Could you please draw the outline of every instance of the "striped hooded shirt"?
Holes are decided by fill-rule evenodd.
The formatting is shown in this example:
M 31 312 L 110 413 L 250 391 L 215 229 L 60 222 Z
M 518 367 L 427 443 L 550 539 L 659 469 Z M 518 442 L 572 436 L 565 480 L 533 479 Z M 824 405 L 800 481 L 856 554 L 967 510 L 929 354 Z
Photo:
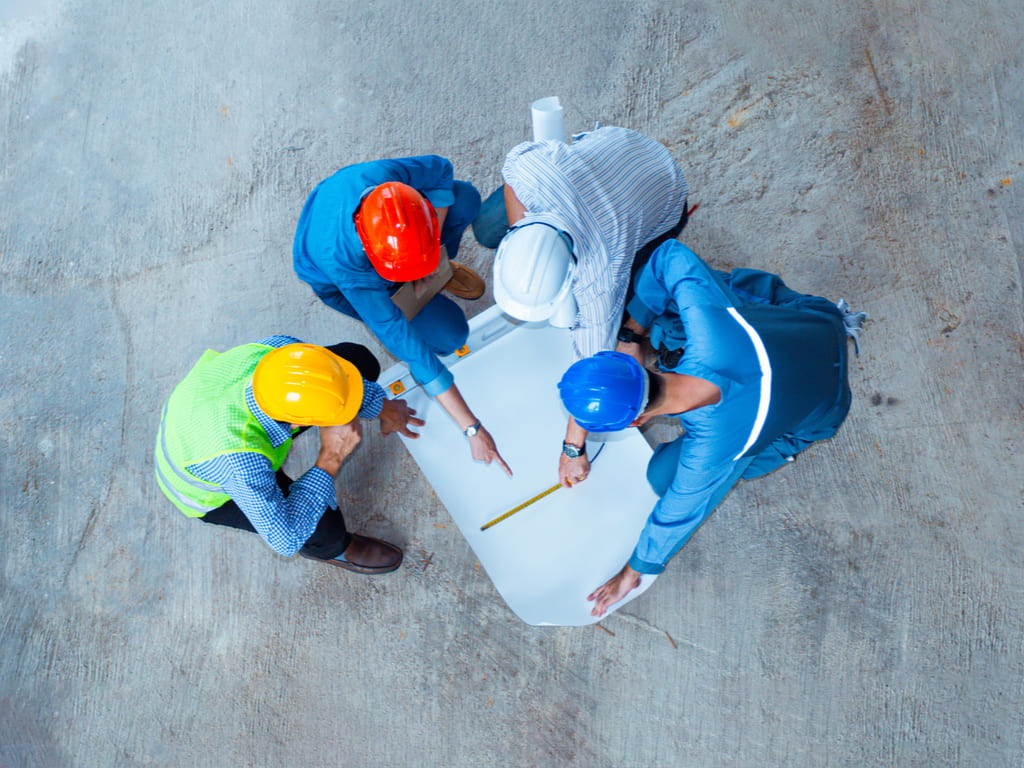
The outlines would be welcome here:
M 680 219 L 688 190 L 683 174 L 666 147 L 632 130 L 616 127 L 601 127 L 568 145 L 557 141 L 526 142 L 515 147 L 507 154 L 501 174 L 528 212 L 519 224 L 538 222 L 552 225 L 571 236 L 577 261 L 573 289 L 579 311 L 572 329 L 574 353 L 578 359 L 615 347 L 634 255 L 647 243 L 674 227 Z

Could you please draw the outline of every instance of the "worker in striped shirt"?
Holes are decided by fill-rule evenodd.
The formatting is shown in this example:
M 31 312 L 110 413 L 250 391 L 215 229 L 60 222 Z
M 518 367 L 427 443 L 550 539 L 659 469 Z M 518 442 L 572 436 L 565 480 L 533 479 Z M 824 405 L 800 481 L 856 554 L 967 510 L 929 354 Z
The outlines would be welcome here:
M 494 295 L 505 313 L 524 321 L 545 321 L 571 329 L 574 358 L 578 360 L 629 341 L 617 338 L 632 277 L 657 245 L 678 235 L 686 223 L 688 190 L 684 175 L 665 146 L 634 131 L 619 127 L 602 127 L 576 138 L 572 144 L 551 140 L 521 143 L 508 153 L 502 169 L 504 188 L 490 197 L 474 224 L 474 233 L 483 246 L 498 248 L 494 265 Z M 570 416 L 559 461 L 559 480 L 566 488 L 587 478 L 590 466 L 585 447 L 587 432 Z

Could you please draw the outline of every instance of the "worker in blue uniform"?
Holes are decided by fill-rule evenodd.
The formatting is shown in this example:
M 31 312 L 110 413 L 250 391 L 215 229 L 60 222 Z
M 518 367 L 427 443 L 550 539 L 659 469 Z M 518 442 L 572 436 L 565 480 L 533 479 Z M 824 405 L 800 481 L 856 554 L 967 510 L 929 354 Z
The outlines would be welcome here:
M 412 375 L 448 412 L 467 436 L 473 458 L 486 463 L 495 461 L 511 475 L 488 430 L 476 418 L 439 356 L 451 354 L 465 344 L 469 328 L 463 311 L 450 299 L 437 292 L 411 320 L 390 298 L 404 283 L 412 282 L 417 288 L 441 267 L 440 248 L 445 248 L 455 274 L 444 289 L 462 298 L 477 298 L 485 291 L 482 278 L 466 266 L 454 261 L 464 231 L 480 209 L 480 195 L 470 183 L 454 179 L 451 161 L 432 155 L 364 162 L 343 168 L 320 183 L 309 195 L 299 219 L 293 245 L 293 263 L 297 274 L 327 306 L 365 323 L 392 355 L 408 364 Z
M 643 424 L 658 415 L 678 415 L 685 434 L 657 448 L 648 466 L 648 480 L 660 498 L 646 522 L 632 555 L 621 571 L 587 597 L 594 602 L 593 615 L 599 616 L 640 584 L 642 574 L 659 574 L 739 479 L 757 478 L 781 466 L 813 442 L 834 436 L 849 410 L 851 395 L 847 379 L 847 335 L 856 339 L 866 314 L 851 312 L 843 300 L 838 304 L 790 290 L 777 275 L 755 270 L 715 271 L 684 244 L 672 240 L 659 247 L 637 277 L 616 351 L 601 352 L 570 367 L 558 385 L 566 408 L 588 432 L 613 431 Z M 646 334 L 659 357 L 659 371 L 644 369 L 642 345 Z

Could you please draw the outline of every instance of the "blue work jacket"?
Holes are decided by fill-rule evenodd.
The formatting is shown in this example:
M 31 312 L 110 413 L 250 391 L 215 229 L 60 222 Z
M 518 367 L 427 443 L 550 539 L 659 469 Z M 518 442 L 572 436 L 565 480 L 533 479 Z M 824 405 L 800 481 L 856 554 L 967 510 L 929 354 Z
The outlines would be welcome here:
M 685 350 L 673 372 L 694 376 L 712 382 L 721 390 L 720 402 L 678 415 L 684 430 L 674 479 L 650 515 L 631 558 L 630 566 L 643 573 L 659 573 L 740 477 L 755 477 L 773 470 L 814 441 L 832 436 L 842 422 L 851 404 L 846 369 L 846 335 L 839 310 L 827 299 L 793 292 L 775 275 L 755 270 L 715 271 L 684 244 L 671 240 L 658 248 L 638 276 L 628 314 L 649 331 L 653 346 Z
M 452 384 L 453 377 L 389 297 L 396 284 L 381 277 L 372 266 L 357 234 L 353 218 L 365 194 L 380 184 L 390 181 L 404 182 L 424 195 L 435 208 L 448 207 L 454 202 L 452 163 L 436 154 L 361 163 L 343 168 L 319 184 L 309 196 L 300 215 L 293 245 L 293 263 L 297 275 L 310 286 L 319 298 L 334 309 L 361 320 L 395 357 L 409 365 L 411 373 L 432 396 L 444 391 Z

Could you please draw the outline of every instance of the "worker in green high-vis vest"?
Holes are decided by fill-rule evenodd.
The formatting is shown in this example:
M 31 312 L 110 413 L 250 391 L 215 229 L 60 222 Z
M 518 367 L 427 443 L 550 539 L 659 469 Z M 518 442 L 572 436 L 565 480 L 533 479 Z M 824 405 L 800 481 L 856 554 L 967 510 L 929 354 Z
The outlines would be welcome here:
M 361 418 L 379 418 L 382 435 L 397 431 L 412 439 L 418 436 L 409 427 L 424 425 L 404 401 L 387 399 L 377 381 L 381 365 L 365 346 L 347 343 L 322 348 L 287 336 L 273 336 L 219 354 L 209 349 L 172 393 L 164 408 L 156 441 L 154 463 L 160 488 L 183 514 L 206 522 L 256 532 L 278 553 L 289 556 L 295 553 L 358 573 L 383 574 L 399 568 L 403 552 L 389 542 L 348 532 L 335 497 L 334 476 L 362 438 Z M 309 426 L 319 427 L 320 449 L 316 464 L 294 482 L 281 470 L 294 436 Z

